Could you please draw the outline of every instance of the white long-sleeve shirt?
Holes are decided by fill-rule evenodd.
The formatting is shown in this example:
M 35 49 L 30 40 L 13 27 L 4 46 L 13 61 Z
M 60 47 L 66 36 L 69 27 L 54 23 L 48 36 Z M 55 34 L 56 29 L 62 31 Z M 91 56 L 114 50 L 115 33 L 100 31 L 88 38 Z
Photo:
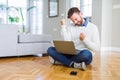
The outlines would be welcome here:
M 78 26 L 80 27 L 73 25 L 75 24 L 70 24 L 69 26 L 63 25 L 61 30 L 61 34 L 64 40 L 67 41 L 73 41 L 75 45 L 75 48 L 78 50 L 88 49 L 92 51 L 99 51 L 100 49 L 100 43 L 99 34 L 97 26 L 90 22 L 88 22 L 87 26 Z M 80 35 L 80 33 L 85 33 L 86 36 L 84 40 L 82 41 L 79 39 Z

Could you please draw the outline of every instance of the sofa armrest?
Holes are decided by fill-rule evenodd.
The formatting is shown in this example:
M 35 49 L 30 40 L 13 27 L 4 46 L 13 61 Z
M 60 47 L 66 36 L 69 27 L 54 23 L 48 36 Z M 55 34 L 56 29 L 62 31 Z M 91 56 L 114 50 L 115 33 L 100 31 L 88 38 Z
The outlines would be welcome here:
M 48 46 L 49 48 L 51 45 L 52 39 L 51 35 L 43 34 L 39 35 L 35 34 L 22 34 L 18 36 L 19 40 L 18 38 L 18 55 L 31 55 L 40 54 L 47 53 Z
M 18 43 L 36 43 L 47 42 L 51 42 L 52 40 L 52 39 L 51 35 L 44 34 L 38 35 L 40 34 L 20 34 L 18 37 Z
M 0 57 L 3 56 L 10 56 L 16 54 L 17 46 L 17 37 L 18 29 L 17 25 L 4 24 L 0 24 Z

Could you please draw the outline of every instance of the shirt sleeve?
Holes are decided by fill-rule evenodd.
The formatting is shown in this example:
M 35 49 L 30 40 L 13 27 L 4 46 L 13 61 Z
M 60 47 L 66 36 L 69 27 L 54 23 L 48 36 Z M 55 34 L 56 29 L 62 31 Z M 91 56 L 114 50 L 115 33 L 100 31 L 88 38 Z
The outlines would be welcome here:
M 61 31 L 61 35 L 64 40 L 67 41 L 71 41 L 71 35 L 70 31 L 69 31 L 67 26 L 66 25 L 62 25 L 64 26 L 60 26 L 62 27 Z
M 97 27 L 94 27 L 93 34 L 92 33 L 92 37 L 93 38 L 89 39 L 86 37 L 83 41 L 87 46 L 90 50 L 98 52 L 99 50 L 100 52 L 100 44 L 99 33 Z

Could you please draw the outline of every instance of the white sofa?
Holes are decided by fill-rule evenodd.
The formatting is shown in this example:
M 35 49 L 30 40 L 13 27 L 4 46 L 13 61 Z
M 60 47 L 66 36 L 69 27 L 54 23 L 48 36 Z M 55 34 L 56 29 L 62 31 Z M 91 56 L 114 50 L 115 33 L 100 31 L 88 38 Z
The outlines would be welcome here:
M 0 24 L 0 57 L 15 56 L 30 55 L 43 54 L 47 53 L 47 50 L 50 45 L 51 47 L 51 43 L 52 39 L 50 35 L 43 34 L 41 35 L 25 34 L 19 34 L 18 31 L 18 26 L 16 25 L 10 25 L 4 24 Z

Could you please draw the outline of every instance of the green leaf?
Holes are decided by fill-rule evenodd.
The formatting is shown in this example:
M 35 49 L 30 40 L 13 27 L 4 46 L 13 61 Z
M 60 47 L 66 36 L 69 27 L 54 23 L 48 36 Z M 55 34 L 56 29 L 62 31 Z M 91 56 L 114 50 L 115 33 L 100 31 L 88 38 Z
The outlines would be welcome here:
M 19 23 L 17 22 L 19 22 L 19 17 L 17 15 L 15 18 L 15 22 Z
M 9 19 L 9 20 L 11 23 L 14 22 L 14 18 L 10 16 Z

